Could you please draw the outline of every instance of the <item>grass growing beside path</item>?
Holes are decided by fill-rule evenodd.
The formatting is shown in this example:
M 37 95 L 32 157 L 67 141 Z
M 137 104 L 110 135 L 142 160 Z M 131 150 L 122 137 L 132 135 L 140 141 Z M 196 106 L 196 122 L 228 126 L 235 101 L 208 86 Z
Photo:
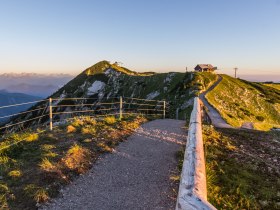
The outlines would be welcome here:
M 108 117 L 101 120 L 93 119 L 88 117 L 78 118 L 67 124 L 57 127 L 51 132 L 46 132 L 39 134 L 30 133 L 20 134 L 14 134 L 10 136 L 0 144 L 0 209 L 34 209 L 42 203 L 57 195 L 61 187 L 70 182 L 78 175 L 86 172 L 98 157 L 101 154 L 105 152 L 112 152 L 114 147 L 122 141 L 146 120 L 144 117 L 137 117 L 129 116 L 120 121 L 112 117 Z M 19 143 L 7 148 L 7 144 L 19 141 Z M 20 140 L 27 139 L 24 141 Z
M 204 126 L 203 131 L 203 135 L 205 146 L 206 162 L 208 197 L 209 202 L 219 209 L 280 209 L 280 154 L 279 150 L 280 138 L 279 132 L 269 132 L 227 129 L 222 129 L 216 130 L 211 126 Z
M 248 122 L 252 122 L 255 128 L 261 130 L 268 130 L 274 127 L 280 127 L 280 90 L 264 85 L 260 83 L 248 82 L 244 80 L 236 79 L 226 75 L 222 75 L 223 78 L 219 85 L 216 87 L 206 95 L 208 102 L 216 108 L 224 119 L 231 125 L 235 127 L 240 127 L 244 123 Z

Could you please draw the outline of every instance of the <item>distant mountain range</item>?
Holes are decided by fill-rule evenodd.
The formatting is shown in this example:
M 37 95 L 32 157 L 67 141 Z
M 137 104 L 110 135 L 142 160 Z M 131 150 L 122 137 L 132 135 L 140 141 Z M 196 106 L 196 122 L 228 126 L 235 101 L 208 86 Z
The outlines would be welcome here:
M 27 73 L 3 73 L 5 74 L 0 74 L 0 89 L 3 89 L 10 93 L 21 93 L 42 97 L 46 97 L 50 95 L 65 84 L 70 81 L 73 77 L 72 75 L 66 74 L 47 74 Z
M 55 85 L 34 85 L 23 83 L 19 84 L 17 84 L 8 86 L 6 89 L 3 89 L 7 92 L 12 93 L 22 93 L 26 94 L 31 95 L 42 97 L 46 97 L 60 88 L 59 86 Z
M 8 92 L 4 90 L 0 90 L 0 119 L 0 123 L 9 120 L 9 118 L 1 118 L 2 117 L 7 115 L 11 115 L 28 109 L 29 108 L 35 104 L 29 104 L 20 106 L 5 108 L 1 108 L 1 106 L 5 106 L 9 105 L 22 103 L 36 101 L 42 99 L 41 97 L 38 97 L 20 93 L 8 93 Z

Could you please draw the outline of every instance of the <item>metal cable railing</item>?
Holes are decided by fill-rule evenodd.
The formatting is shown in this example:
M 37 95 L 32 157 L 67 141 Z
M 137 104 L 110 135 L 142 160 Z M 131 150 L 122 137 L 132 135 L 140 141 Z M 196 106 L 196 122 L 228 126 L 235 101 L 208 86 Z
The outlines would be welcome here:
M 3 131 L 7 133 L 10 131 L 16 131 L 35 126 L 37 124 L 45 125 L 49 124 L 49 129 L 52 130 L 53 119 L 59 119 L 64 118 L 70 119 L 74 114 L 78 116 L 82 114 L 86 114 L 92 115 L 96 117 L 104 117 L 113 115 L 122 118 L 123 115 L 134 114 L 153 115 L 158 116 L 162 115 L 165 119 L 166 106 L 166 102 L 164 101 L 125 97 L 107 97 L 104 102 L 99 102 L 97 98 L 50 98 L 48 99 L 9 105 L 0 107 L 2 109 L 12 107 L 25 105 L 34 103 L 34 104 L 38 103 L 45 102 L 38 107 L 30 108 L 30 110 L 24 111 L 18 113 L 1 116 L 0 119 L 11 119 L 11 121 L 5 124 L 0 128 L 0 132 Z M 73 103 L 73 100 L 79 101 L 82 100 L 79 104 Z M 89 100 L 94 100 L 94 101 L 89 103 Z M 107 100 L 112 100 L 112 102 L 107 102 Z M 15 127 L 14 130 L 10 128 Z M 73 108 L 72 110 L 69 108 Z
M 15 114 L 8 115 L 1 117 L 0 118 L 0 119 L 9 118 L 11 117 L 20 115 L 29 113 L 41 110 L 45 109 L 46 107 L 42 108 L 34 109 L 33 110 L 20 112 Z

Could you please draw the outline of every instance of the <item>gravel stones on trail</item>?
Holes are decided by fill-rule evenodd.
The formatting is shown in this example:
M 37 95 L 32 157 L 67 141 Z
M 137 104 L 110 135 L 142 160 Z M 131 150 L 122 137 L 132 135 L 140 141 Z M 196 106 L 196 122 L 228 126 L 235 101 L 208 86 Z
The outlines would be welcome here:
M 174 192 L 172 182 L 170 178 L 171 175 L 178 175 L 177 162 L 175 155 L 176 153 L 186 141 L 186 137 L 187 131 L 183 128 L 186 122 L 177 120 L 163 119 L 165 120 L 155 120 L 144 124 L 131 136 L 124 142 L 120 144 L 112 154 L 108 154 L 102 155 L 87 174 L 81 176 L 71 184 L 63 189 L 60 196 L 41 208 L 46 209 L 77 209 L 81 210 L 88 209 L 96 210 L 125 209 L 174 209 L 176 204 L 176 196 L 174 199 Z

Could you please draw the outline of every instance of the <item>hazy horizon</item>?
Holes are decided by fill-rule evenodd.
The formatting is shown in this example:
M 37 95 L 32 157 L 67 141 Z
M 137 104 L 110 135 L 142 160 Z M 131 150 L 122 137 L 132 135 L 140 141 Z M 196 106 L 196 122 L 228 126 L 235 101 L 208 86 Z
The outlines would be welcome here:
M 271 75 L 263 74 L 243 74 L 239 72 L 237 72 L 237 76 L 238 78 L 247 80 L 255 82 L 267 82 L 271 81 L 273 82 L 280 83 L 280 75 L 276 74 L 269 74 Z M 54 76 L 66 76 L 73 77 L 73 78 L 83 71 L 86 69 L 84 69 L 79 72 L 75 73 L 59 73 L 61 72 L 54 73 L 50 73 L 30 72 L 18 72 L 20 73 L 10 72 L 0 73 L 0 76 L 4 74 L 27 75 L 29 75 L 36 74 L 42 76 L 46 75 L 47 76 L 53 75 Z M 217 70 L 219 71 L 215 73 L 222 74 L 226 74 L 230 76 L 234 77 L 234 72 L 233 70 L 223 71 Z M 172 70 L 168 71 L 160 71 L 158 72 L 154 71 L 157 73 L 170 72 L 175 72 Z M 177 72 L 185 72 L 185 70 L 183 71 L 174 71 Z M 188 71 L 192 71 L 194 70 L 190 70 Z M 135 69 L 130 69 L 133 70 Z

